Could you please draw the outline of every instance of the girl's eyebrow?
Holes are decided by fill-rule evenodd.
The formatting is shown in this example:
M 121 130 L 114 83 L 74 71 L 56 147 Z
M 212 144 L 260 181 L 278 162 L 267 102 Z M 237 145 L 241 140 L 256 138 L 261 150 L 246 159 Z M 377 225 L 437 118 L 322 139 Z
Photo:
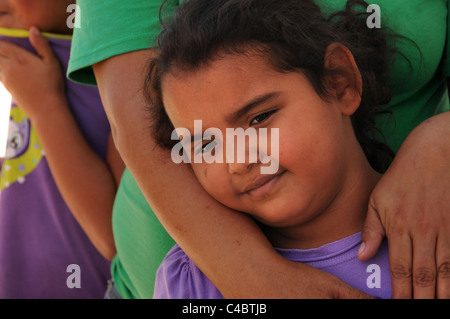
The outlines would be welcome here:
M 273 92 L 262 95 L 259 95 L 253 98 L 247 102 L 242 105 L 244 106 L 241 107 L 236 111 L 226 116 L 226 121 L 231 125 L 235 124 L 238 120 L 248 113 L 253 109 L 258 106 L 268 101 L 277 97 L 282 93 L 279 92 Z

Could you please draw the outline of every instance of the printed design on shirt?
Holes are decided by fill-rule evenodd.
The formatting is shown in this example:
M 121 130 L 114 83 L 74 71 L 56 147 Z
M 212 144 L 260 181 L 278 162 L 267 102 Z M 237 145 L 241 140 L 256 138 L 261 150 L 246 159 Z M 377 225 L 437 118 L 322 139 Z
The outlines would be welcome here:
M 7 148 L 5 157 L 0 176 L 0 190 L 2 190 L 17 182 L 21 184 L 26 183 L 26 176 L 32 172 L 38 165 L 44 156 L 44 152 L 38 137 L 28 118 L 23 110 L 14 105 L 11 109 L 8 133 Z

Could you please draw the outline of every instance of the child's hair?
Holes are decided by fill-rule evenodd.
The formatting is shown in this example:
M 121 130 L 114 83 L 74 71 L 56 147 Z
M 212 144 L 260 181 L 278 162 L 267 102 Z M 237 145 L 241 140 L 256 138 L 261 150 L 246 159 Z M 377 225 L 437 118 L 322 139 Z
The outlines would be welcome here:
M 165 147 L 171 147 L 177 142 L 170 139 L 173 128 L 162 103 L 161 78 L 174 69 L 189 72 L 195 71 L 205 66 L 220 54 L 239 54 L 258 53 L 266 57 L 274 69 L 281 72 L 299 71 L 305 74 L 318 94 L 325 99 L 330 96 L 326 86 L 327 77 L 337 73 L 345 75 L 343 70 L 332 70 L 324 68 L 326 48 L 333 43 L 341 43 L 352 52 L 362 77 L 361 103 L 358 109 L 352 116 L 352 123 L 356 136 L 373 168 L 383 173 L 392 160 L 394 154 L 386 144 L 380 142 L 375 138 L 381 134 L 375 129 L 375 115 L 380 112 L 379 106 L 390 102 L 390 93 L 386 79 L 388 71 L 388 56 L 389 50 L 385 36 L 379 29 L 372 29 L 367 26 L 367 2 L 359 0 L 348 0 L 344 10 L 325 17 L 314 0 L 191 0 L 181 4 L 167 24 L 162 21 L 163 29 L 158 38 L 158 56 L 151 61 L 146 84 L 146 90 L 153 122 L 153 133 L 159 144 Z

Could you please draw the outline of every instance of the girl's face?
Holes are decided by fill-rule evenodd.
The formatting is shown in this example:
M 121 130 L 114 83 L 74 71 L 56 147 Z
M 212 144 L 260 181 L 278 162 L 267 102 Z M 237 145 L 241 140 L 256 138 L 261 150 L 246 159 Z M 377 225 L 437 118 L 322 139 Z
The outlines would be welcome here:
M 15 29 L 23 29 L 27 30 L 32 26 L 37 26 L 41 31 L 60 33 L 67 33 L 69 30 L 66 24 L 66 20 L 70 14 L 66 12 L 67 6 L 76 2 L 73 0 L 0 0 L 0 27 Z
M 274 70 L 263 57 L 256 56 L 227 55 L 194 72 L 186 74 L 169 73 L 162 78 L 163 100 L 167 113 L 175 128 L 187 128 L 194 137 L 194 120 L 201 120 L 203 130 L 214 127 L 220 129 L 225 139 L 227 128 L 266 128 L 269 133 L 274 127 L 279 129 L 278 171 L 270 175 L 261 175 L 261 163 L 215 163 L 209 164 L 204 161 L 191 164 L 196 176 L 206 191 L 223 204 L 236 210 L 250 214 L 256 219 L 270 226 L 285 229 L 303 223 L 311 222 L 319 212 L 333 209 L 336 199 L 351 177 L 352 157 L 359 158 L 355 154 L 355 139 L 349 116 L 343 110 L 347 109 L 341 102 L 332 100 L 328 102 L 319 97 L 309 81 L 301 72 L 281 73 Z M 268 134 L 268 155 L 274 147 Z M 211 151 L 209 147 L 204 147 L 205 152 Z M 225 141 L 222 152 L 226 152 Z

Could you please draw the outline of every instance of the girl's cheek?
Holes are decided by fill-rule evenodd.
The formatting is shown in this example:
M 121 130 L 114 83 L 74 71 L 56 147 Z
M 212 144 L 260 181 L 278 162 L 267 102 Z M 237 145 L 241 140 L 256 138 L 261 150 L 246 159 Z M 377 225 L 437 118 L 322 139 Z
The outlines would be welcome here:
M 202 163 L 200 164 L 192 164 L 193 170 L 198 180 L 203 187 L 209 192 L 209 190 L 215 188 L 218 181 L 214 179 L 214 171 L 213 167 L 210 166 L 213 164 Z

